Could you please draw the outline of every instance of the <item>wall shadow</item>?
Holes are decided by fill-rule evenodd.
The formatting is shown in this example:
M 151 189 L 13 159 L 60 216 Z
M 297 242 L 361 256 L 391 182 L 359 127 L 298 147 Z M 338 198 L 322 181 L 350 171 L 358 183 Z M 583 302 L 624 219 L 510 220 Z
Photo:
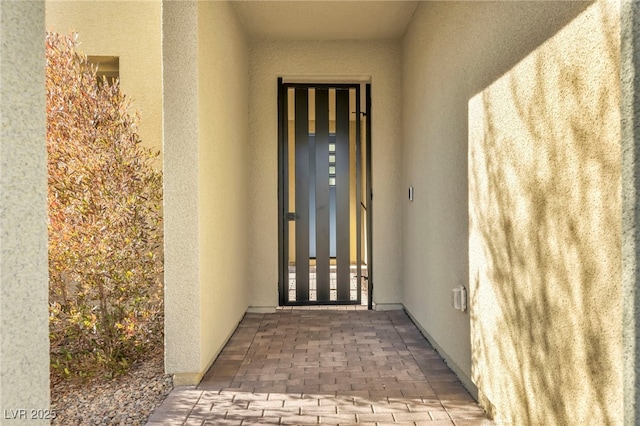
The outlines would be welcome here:
M 469 103 L 469 170 L 470 270 L 473 378 L 486 399 L 484 404 L 496 403 L 499 419 L 509 424 L 618 424 L 622 422 L 621 331 L 621 195 L 619 89 L 619 17 L 615 6 L 598 2 L 517 65 L 479 92 Z
M 451 288 L 469 283 L 469 221 L 468 121 L 468 101 L 475 94 L 492 84 L 588 8 L 591 2 L 424 2 L 419 7 L 403 40 L 403 184 L 416 187 L 416 201 L 403 203 L 403 304 L 430 337 L 471 392 L 476 395 L 473 366 L 478 361 L 472 356 L 471 339 L 475 319 L 466 313 L 454 310 L 451 305 Z

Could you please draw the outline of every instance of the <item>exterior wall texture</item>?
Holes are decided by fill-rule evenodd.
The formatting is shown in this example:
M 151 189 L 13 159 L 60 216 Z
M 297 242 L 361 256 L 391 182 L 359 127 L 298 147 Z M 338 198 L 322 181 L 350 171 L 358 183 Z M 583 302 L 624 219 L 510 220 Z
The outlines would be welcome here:
M 250 178 L 247 195 L 251 202 L 250 213 L 250 259 L 251 305 L 255 307 L 273 307 L 278 305 L 278 244 L 277 77 L 311 81 L 363 81 L 370 80 L 372 84 L 372 180 L 374 196 L 373 211 L 374 283 L 373 301 L 379 305 L 400 303 L 402 276 L 401 214 L 396 207 L 402 198 L 400 188 L 401 153 L 400 108 L 401 83 L 400 76 L 400 43 L 391 41 L 300 42 L 278 41 L 257 41 L 252 43 L 250 57 Z
M 415 202 L 404 204 L 404 304 L 472 391 L 477 387 L 482 405 L 507 424 L 617 424 L 622 423 L 620 201 L 619 14 L 617 2 L 426 3 L 420 6 L 403 41 L 403 182 L 415 186 Z M 451 288 L 463 284 L 469 291 L 470 312 L 462 313 L 451 308 Z
M 623 364 L 624 424 L 633 425 L 640 422 L 640 354 L 638 350 L 640 341 L 640 288 L 639 284 L 640 214 L 640 99 L 637 95 L 640 85 L 640 74 L 637 70 L 640 58 L 640 3 L 625 0 L 621 2 L 621 59 L 620 63 L 621 89 L 621 139 L 622 161 L 621 173 L 622 185 L 622 246 L 621 250 L 622 263 L 623 347 L 622 351 Z
M 210 2 L 169 2 L 163 6 L 164 107 L 165 151 L 164 173 L 165 179 L 165 260 L 166 370 L 175 374 L 174 384 L 194 384 L 198 382 L 224 345 L 247 308 L 246 252 L 247 238 L 246 224 L 247 198 L 243 197 L 248 173 L 246 158 L 247 106 L 247 48 L 240 29 L 226 3 Z
M 163 5 L 163 97 L 165 106 L 163 111 L 164 185 L 164 252 L 165 266 L 164 270 L 165 294 L 165 368 L 167 372 L 175 374 L 178 382 L 189 383 L 198 381 L 202 365 L 200 285 L 199 269 L 200 265 L 199 251 L 198 194 L 199 174 L 198 165 L 198 80 L 197 57 L 197 7 L 195 2 L 174 2 Z
M 132 102 L 132 107 L 140 113 L 139 133 L 143 144 L 157 150 L 162 150 L 162 91 L 161 0 L 131 1 L 80 1 L 46 0 L 46 28 L 62 34 L 69 34 L 72 30 L 78 33 L 80 45 L 78 50 L 88 55 L 109 56 L 118 56 L 120 63 L 120 80 L 123 91 Z
M 198 45 L 199 155 L 199 193 L 201 316 L 202 363 L 205 370 L 211 364 L 244 314 L 248 306 L 248 219 L 249 201 L 246 195 L 248 178 L 248 47 L 243 34 L 227 2 L 198 2 Z
M 621 180 L 619 62 L 619 13 L 617 2 L 596 3 L 469 102 L 469 163 L 470 267 L 473 376 L 485 397 L 495 405 L 500 418 L 532 424 L 558 424 L 579 423 L 618 424 L 622 422 L 621 282 Z
M 48 424 L 48 420 L 30 420 L 31 410 L 45 410 L 49 408 L 48 270 L 47 259 L 47 189 L 46 146 L 44 24 L 44 3 L 40 1 L 23 2 L 17 1 L 2 1 L 0 6 L 0 275 L 0 411 L 4 417 L 16 415 L 15 424 Z

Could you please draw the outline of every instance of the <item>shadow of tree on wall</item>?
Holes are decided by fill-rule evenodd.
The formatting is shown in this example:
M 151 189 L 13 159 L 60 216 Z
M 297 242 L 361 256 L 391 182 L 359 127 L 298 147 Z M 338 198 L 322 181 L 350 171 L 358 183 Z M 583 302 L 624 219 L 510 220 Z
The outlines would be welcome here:
M 587 11 L 595 17 L 593 22 L 578 19 L 470 101 L 469 182 L 471 312 L 474 380 L 490 401 L 501 401 L 501 407 L 495 407 L 504 422 L 515 424 L 617 424 L 622 422 L 620 259 L 621 225 L 619 103 L 619 40 L 616 12 L 598 3 Z M 584 22 L 587 28 L 571 28 Z M 597 27 L 597 34 L 586 30 Z

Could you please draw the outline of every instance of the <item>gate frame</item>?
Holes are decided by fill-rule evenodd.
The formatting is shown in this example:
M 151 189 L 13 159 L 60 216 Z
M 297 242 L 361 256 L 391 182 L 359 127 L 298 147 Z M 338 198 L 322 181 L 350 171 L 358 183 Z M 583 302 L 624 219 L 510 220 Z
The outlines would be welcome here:
M 355 173 L 357 180 L 361 180 L 361 148 L 364 143 L 366 147 L 365 171 L 366 175 L 366 187 L 362 188 L 361 183 L 356 185 L 356 205 L 362 208 L 363 189 L 368 202 L 365 208 L 367 223 L 365 231 L 367 252 L 367 276 L 362 276 L 359 259 L 357 270 L 358 285 L 361 285 L 361 279 L 367 280 L 367 305 L 369 310 L 373 308 L 372 228 L 372 205 L 373 195 L 372 191 L 371 150 L 371 86 L 370 82 L 334 83 L 301 83 L 297 82 L 285 83 L 281 77 L 277 78 L 278 125 L 278 262 L 279 274 L 278 291 L 279 306 L 361 305 L 360 290 L 358 300 L 348 302 L 342 301 L 308 301 L 302 302 L 285 300 L 288 289 L 288 257 L 285 245 L 289 239 L 289 226 L 287 198 L 288 188 L 288 152 L 287 145 L 288 113 L 286 109 L 287 89 L 296 87 L 315 88 L 319 87 L 340 88 L 354 88 L 359 93 L 364 92 L 366 111 L 362 112 L 359 95 L 356 101 L 360 108 L 361 115 L 367 117 L 366 126 L 366 139 L 362 141 L 361 125 L 357 126 L 356 133 L 360 143 L 356 145 L 356 161 L 359 166 L 360 171 Z M 360 210 L 356 222 L 356 228 L 357 239 L 362 240 Z M 360 259 L 363 246 L 358 240 L 356 258 Z

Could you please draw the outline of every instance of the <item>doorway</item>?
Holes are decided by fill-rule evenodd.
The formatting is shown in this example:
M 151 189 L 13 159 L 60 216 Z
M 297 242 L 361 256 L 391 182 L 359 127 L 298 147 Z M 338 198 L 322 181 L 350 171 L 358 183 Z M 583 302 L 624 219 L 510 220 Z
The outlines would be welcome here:
M 371 203 L 370 84 L 313 84 L 285 83 L 279 78 L 279 218 L 280 272 L 279 295 L 281 305 L 310 305 L 355 304 L 371 306 L 373 289 L 371 257 Z

